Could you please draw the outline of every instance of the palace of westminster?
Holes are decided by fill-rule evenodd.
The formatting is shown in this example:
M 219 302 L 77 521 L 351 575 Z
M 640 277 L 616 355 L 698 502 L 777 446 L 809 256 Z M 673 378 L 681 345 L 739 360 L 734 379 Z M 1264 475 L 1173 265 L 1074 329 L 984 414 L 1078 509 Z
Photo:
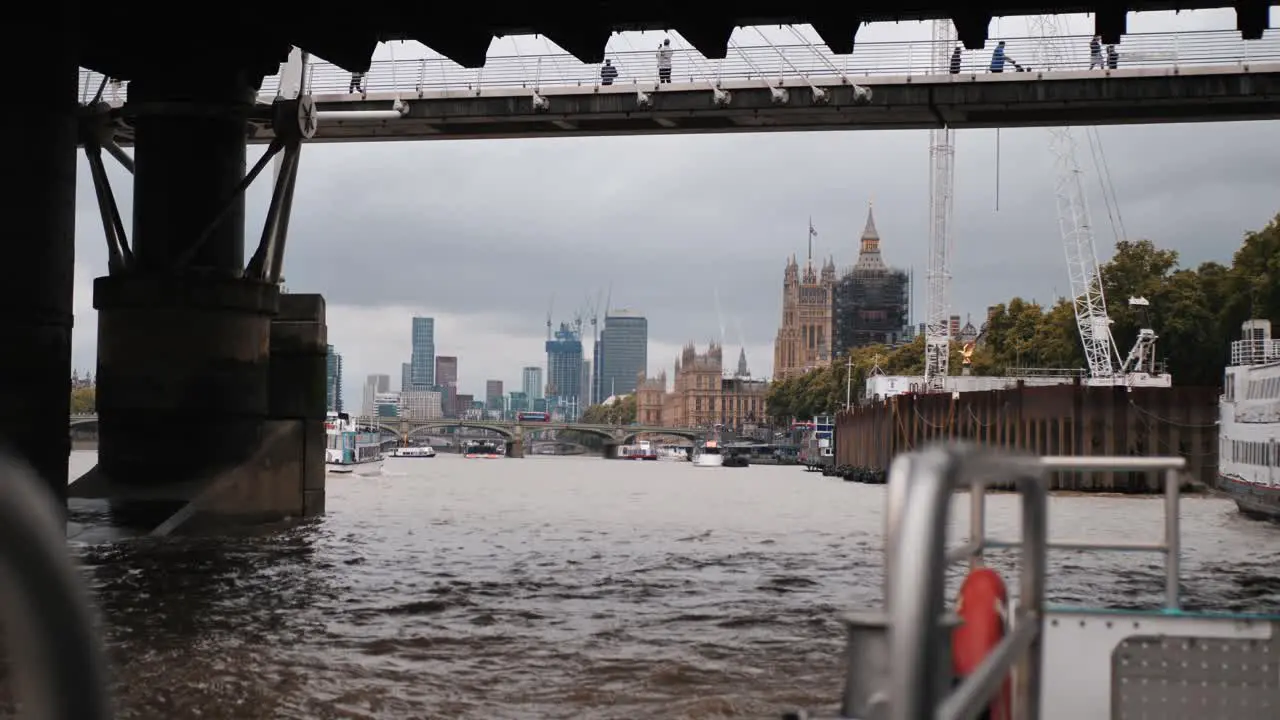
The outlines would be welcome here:
M 811 252 L 803 268 L 792 255 L 784 268 L 782 321 L 775 341 L 773 381 L 784 380 L 830 363 L 832 356 L 851 348 L 874 344 L 895 345 L 910 336 L 910 278 L 907 272 L 889 267 L 883 259 L 873 213 L 869 207 L 856 263 L 839 275 L 833 257 L 823 261 L 820 270 L 814 266 Z M 750 378 L 744 350 L 739 355 L 736 371 L 731 378 L 723 376 L 723 348 L 712 342 L 705 353 L 699 353 L 692 343 L 686 346 L 674 363 L 674 385 L 668 393 L 666 371 L 655 378 L 641 378 L 636 391 L 638 424 L 674 427 L 708 426 L 719 423 L 736 428 L 764 420 L 767 381 Z

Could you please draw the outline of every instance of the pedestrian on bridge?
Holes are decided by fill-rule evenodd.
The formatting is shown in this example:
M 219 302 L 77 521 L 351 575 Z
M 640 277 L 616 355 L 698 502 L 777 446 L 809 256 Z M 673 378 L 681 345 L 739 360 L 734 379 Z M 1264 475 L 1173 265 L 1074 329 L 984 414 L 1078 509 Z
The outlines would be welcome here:
M 348 93 L 364 93 L 364 87 L 363 89 L 365 73 L 361 72 L 353 72 L 350 79 Z
M 1118 63 L 1118 53 L 1114 44 L 1110 44 L 1106 46 L 1107 64 L 1108 69 L 1114 70 L 1117 69 Z
M 1005 63 L 1007 59 L 1005 53 L 1005 41 L 998 41 L 997 47 L 994 49 L 990 65 L 990 73 L 1002 73 Z
M 671 83 L 672 63 L 673 50 L 670 46 L 670 39 L 667 37 L 659 47 L 657 54 L 657 64 L 660 83 Z
M 606 59 L 600 71 L 601 84 L 605 86 L 611 86 L 619 74 L 617 67 L 613 65 L 611 59 Z
M 1102 45 L 1100 36 L 1094 35 L 1089 44 L 1090 50 L 1090 70 L 1097 69 L 1101 69 L 1104 67 L 1103 62 Z

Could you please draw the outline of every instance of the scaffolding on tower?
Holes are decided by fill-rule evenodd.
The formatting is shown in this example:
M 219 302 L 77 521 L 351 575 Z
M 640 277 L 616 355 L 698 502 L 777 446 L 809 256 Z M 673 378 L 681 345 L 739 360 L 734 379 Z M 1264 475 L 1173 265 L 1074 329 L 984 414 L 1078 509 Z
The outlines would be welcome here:
M 945 126 L 930 130 L 931 184 L 929 247 L 926 293 L 925 369 L 923 381 L 928 392 L 942 391 L 949 371 L 950 341 L 950 259 L 952 247 L 951 232 L 954 179 L 954 160 L 953 129 Z M 956 41 L 955 28 L 950 20 L 938 20 L 933 22 L 933 63 L 935 73 L 944 74 L 948 72 L 950 49 Z

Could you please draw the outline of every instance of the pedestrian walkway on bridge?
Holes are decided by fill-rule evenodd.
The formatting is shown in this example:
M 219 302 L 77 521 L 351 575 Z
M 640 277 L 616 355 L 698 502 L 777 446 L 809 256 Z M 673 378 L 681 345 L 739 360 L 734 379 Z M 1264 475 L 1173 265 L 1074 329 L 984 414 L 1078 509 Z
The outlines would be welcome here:
M 747 81 L 764 87 L 820 85 L 834 81 L 853 85 L 869 79 L 902 82 L 953 74 L 969 76 L 989 74 L 993 50 L 1003 40 L 1005 56 L 1026 71 L 1019 77 L 1011 62 L 1006 68 L 1011 80 L 1035 80 L 1043 72 L 1090 71 L 1104 74 L 1109 68 L 1098 69 L 1089 35 L 1056 37 L 1054 53 L 1046 57 L 1039 37 L 992 38 L 984 50 L 960 50 L 959 68 L 936 66 L 933 40 L 857 43 L 851 55 L 834 55 L 824 44 L 808 41 L 799 29 L 788 26 L 795 43 L 773 43 L 757 30 L 758 43 L 745 44 L 731 41 L 725 60 L 709 60 L 677 39 L 670 56 L 671 84 L 713 88 Z M 354 75 L 326 62 L 313 62 L 307 69 L 307 88 L 321 101 L 330 96 L 347 96 L 353 101 L 389 93 L 405 100 L 475 96 L 527 96 L 532 92 L 589 88 L 601 93 L 639 88 L 654 89 L 661 84 L 659 49 L 607 52 L 608 67 L 584 63 L 548 43 L 545 54 L 491 54 L 483 68 L 467 69 L 433 52 L 430 56 L 375 61 L 367 73 Z M 1158 69 L 1237 68 L 1243 72 L 1258 64 L 1280 63 L 1280 31 L 1272 29 L 1256 40 L 1242 40 L 1236 30 L 1128 34 L 1123 37 L 1112 59 L 1117 70 Z M 89 103 L 105 80 L 100 74 L 81 71 L 81 101 Z M 281 92 L 279 75 L 264 79 L 259 99 L 268 103 Z M 108 82 L 102 93 L 107 102 L 124 102 L 128 84 Z M 944 55 L 950 58 L 955 48 L 948 47 Z

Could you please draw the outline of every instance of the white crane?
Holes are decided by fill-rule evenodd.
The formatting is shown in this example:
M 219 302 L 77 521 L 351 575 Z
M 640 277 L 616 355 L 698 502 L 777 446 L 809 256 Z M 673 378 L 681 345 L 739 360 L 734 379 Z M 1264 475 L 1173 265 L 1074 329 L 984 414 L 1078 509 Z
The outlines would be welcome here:
M 1154 375 L 1154 344 L 1157 337 L 1151 328 L 1143 328 L 1127 360 L 1121 357 L 1112 336 L 1095 244 L 1092 223 L 1084 190 L 1083 172 L 1077 159 L 1077 144 L 1071 127 L 1050 127 L 1050 146 L 1055 161 L 1055 190 L 1059 225 L 1064 247 L 1076 321 L 1089 371 L 1088 384 L 1097 386 L 1120 385 L 1170 386 L 1169 375 Z M 1039 15 L 1029 19 L 1031 34 L 1040 38 L 1035 60 L 1043 70 L 1067 68 L 1069 55 L 1056 15 Z M 1146 307 L 1146 299 L 1133 298 L 1130 304 Z
M 927 316 L 926 323 L 924 383 L 928 392 L 942 391 L 949 371 L 950 341 L 950 288 L 951 222 L 953 205 L 954 161 L 953 130 L 947 126 L 930 130 L 931 182 L 929 250 L 926 295 Z M 933 70 L 939 74 L 947 74 L 951 49 L 956 41 L 955 28 L 950 20 L 933 21 Z

